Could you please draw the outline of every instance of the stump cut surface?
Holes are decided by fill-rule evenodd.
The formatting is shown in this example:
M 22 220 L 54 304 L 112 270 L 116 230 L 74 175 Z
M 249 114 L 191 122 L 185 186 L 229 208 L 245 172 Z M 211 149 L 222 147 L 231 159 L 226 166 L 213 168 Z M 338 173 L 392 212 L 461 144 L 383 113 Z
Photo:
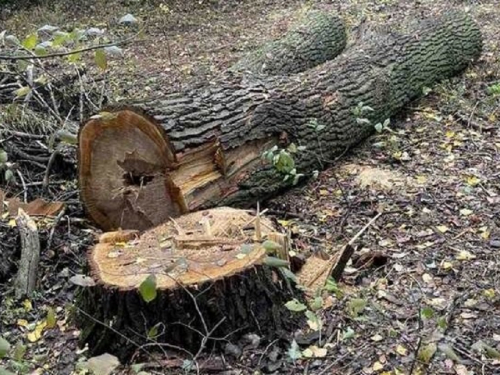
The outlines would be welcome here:
M 170 289 L 182 285 L 198 284 L 206 281 L 220 279 L 232 275 L 261 262 L 266 253 L 260 244 L 255 243 L 255 216 L 246 211 L 223 207 L 184 215 L 145 232 L 142 236 L 122 242 L 110 242 L 109 236 L 99 243 L 92 252 L 90 258 L 92 269 L 97 279 L 105 284 L 122 289 L 137 288 L 149 274 L 156 274 L 158 289 Z M 273 230 L 273 224 L 269 219 L 260 217 L 262 237 L 266 237 Z

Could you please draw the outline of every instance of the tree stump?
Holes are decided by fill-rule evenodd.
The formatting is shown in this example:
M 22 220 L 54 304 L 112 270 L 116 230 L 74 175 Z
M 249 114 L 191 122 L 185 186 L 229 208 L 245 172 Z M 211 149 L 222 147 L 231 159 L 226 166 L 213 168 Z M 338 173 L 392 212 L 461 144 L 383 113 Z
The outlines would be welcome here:
M 376 125 L 393 116 L 412 100 L 420 96 L 423 88 L 461 72 L 480 55 L 482 46 L 481 31 L 471 18 L 465 14 L 453 13 L 434 20 L 427 21 L 409 35 L 389 34 L 361 42 L 333 60 L 299 74 L 290 76 L 250 77 L 229 76 L 208 86 L 124 106 L 115 106 L 84 124 L 79 133 L 79 178 L 82 200 L 91 218 L 104 229 L 146 229 L 187 212 L 222 205 L 245 207 L 275 195 L 325 168 L 337 157 L 373 133 Z M 265 162 L 261 155 L 274 147 L 281 149 L 273 162 Z M 301 146 L 295 154 L 286 156 L 282 153 Z
M 106 234 L 88 255 L 92 275 L 96 282 L 95 286 L 82 289 L 78 304 L 82 311 L 77 318 L 82 330 L 82 341 L 88 343 L 93 355 L 107 351 L 124 358 L 138 349 L 138 345 L 155 344 L 174 345 L 195 353 L 202 347 L 222 339 L 233 340 L 245 333 L 252 332 L 271 338 L 289 335 L 297 320 L 284 305 L 289 299 L 302 298 L 301 292 L 293 286 L 281 268 L 268 266 L 266 251 L 261 242 L 275 230 L 271 220 L 260 217 L 261 237 L 260 241 L 254 238 L 256 217 L 246 211 L 227 208 L 219 208 L 185 215 L 147 231 L 138 237 L 134 231 Z M 140 292 L 141 284 L 153 274 L 156 281 L 156 298 L 147 303 Z

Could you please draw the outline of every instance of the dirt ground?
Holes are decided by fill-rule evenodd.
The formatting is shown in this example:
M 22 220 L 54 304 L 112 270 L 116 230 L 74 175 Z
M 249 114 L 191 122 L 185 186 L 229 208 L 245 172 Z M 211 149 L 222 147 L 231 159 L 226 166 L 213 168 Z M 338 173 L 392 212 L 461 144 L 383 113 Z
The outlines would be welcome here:
M 107 27 L 114 36 L 120 32 L 116 19 L 129 12 L 147 24 L 140 40 L 125 48 L 124 58 L 110 61 L 108 89 L 115 100 L 144 97 L 178 89 L 192 82 L 210 82 L 247 51 L 284 33 L 291 23 L 310 7 L 338 12 L 344 19 L 353 37 L 361 24 L 380 29 L 389 22 L 397 24 L 434 15 L 450 9 L 467 10 L 479 24 L 484 37 L 484 49 L 481 59 L 461 76 L 434 86 L 422 99 L 409 105 L 403 113 L 391 120 L 390 129 L 372 137 L 307 184 L 265 204 L 293 234 L 295 250 L 306 253 L 331 252 L 348 242 L 377 212 L 385 212 L 362 237 L 358 261 L 349 266 L 330 304 L 321 312 L 324 325 L 322 336 L 302 334 L 297 340 L 303 350 L 310 345 L 328 344 L 325 357 L 291 361 L 287 353 L 290 343 L 264 341 L 255 346 L 233 343 L 242 350 L 239 356 L 229 347 L 222 353 L 207 353 L 200 362 L 202 373 L 241 374 L 500 374 L 500 216 L 500 2 L 491 0 L 353 1 L 289 1 L 269 0 L 173 2 L 147 2 L 131 0 L 70 4 L 60 0 L 19 10 L 1 9 L 0 29 L 14 30 L 22 35 L 45 24 Z M 50 179 L 54 182 L 45 192 L 36 183 L 43 179 L 44 169 L 28 162 L 21 167 L 29 183 L 26 196 L 31 199 L 38 196 L 65 201 L 67 210 L 58 221 L 49 220 L 39 223 L 42 241 L 41 278 L 37 293 L 30 301 L 18 302 L 13 297 L 11 281 L 5 279 L 0 286 L 0 334 L 12 342 L 23 341 L 28 349 L 18 369 L 21 373 L 52 374 L 84 373 L 74 366 L 86 358 L 86 350 L 77 347 L 78 331 L 67 319 L 76 288 L 67 279 L 85 271 L 85 253 L 99 232 L 86 220 L 78 199 L 73 149 L 68 147 Z M 183 356 L 172 352 L 168 357 L 138 358 L 134 362 L 146 363 L 142 370 L 153 374 L 182 373 Z M 20 238 L 7 219 L 0 219 L 1 252 L 16 254 Z M 32 342 L 29 335 L 46 316 L 47 306 L 56 309 L 58 326 Z M 362 299 L 366 305 L 356 318 L 349 314 L 349 301 Z M 5 191 L 23 196 L 23 186 L 6 186 Z M 128 363 L 117 369 L 121 373 L 136 373 Z

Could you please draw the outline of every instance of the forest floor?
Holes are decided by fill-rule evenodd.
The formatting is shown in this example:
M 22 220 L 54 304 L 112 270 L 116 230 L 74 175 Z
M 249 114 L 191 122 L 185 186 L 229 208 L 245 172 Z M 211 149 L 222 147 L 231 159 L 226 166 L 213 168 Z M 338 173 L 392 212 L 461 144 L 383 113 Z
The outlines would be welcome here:
M 100 74 L 107 79 L 106 89 L 114 100 L 143 97 L 181 88 L 191 82 L 209 82 L 244 54 L 269 39 L 279 37 L 307 7 L 337 11 L 345 20 L 352 36 L 360 23 L 381 27 L 390 21 L 396 23 L 419 19 L 451 9 L 467 10 L 480 25 L 484 39 L 483 57 L 462 75 L 434 86 L 422 99 L 411 104 L 400 116 L 391 119 L 390 129 L 373 136 L 307 184 L 265 204 L 291 232 L 296 250 L 308 254 L 320 251 L 331 252 L 345 244 L 378 212 L 385 212 L 362 237 L 358 261 L 350 265 L 328 305 L 321 312 L 324 329 L 321 337 L 306 334 L 299 342 L 303 350 L 311 345 L 326 345 L 327 351 L 318 358 L 291 361 L 288 354 L 289 342 L 262 343 L 249 347 L 237 341 L 233 344 L 243 350 L 235 357 L 235 350 L 206 354 L 200 361 L 201 373 L 242 374 L 500 374 L 500 204 L 500 2 L 491 0 L 475 1 L 445 0 L 400 1 L 394 0 L 310 1 L 306 2 L 291 0 L 165 2 L 169 7 L 159 8 L 160 2 L 123 1 L 89 1 L 77 5 L 61 0 L 14 11 L 1 10 L 0 28 L 24 35 L 46 24 L 86 27 L 105 27 L 118 34 L 116 19 L 129 12 L 147 23 L 139 41 L 124 48 L 124 58 L 110 60 L 108 72 Z M 0 334 L 13 344 L 23 341 L 27 351 L 18 362 L 9 358 L 0 363 L 20 373 L 53 374 L 85 373 L 75 365 L 86 359 L 86 350 L 77 347 L 79 331 L 67 320 L 76 287 L 68 281 L 71 276 L 85 272 L 85 255 L 99 232 L 86 218 L 78 200 L 74 146 L 66 147 L 51 172 L 49 189 L 41 190 L 48 154 L 40 145 L 40 139 L 13 135 L 6 139 L 29 154 L 31 149 L 41 160 L 19 155 L 14 158 L 25 181 L 0 186 L 7 194 L 29 200 L 39 197 L 65 202 L 65 212 L 56 219 L 38 220 L 42 246 L 39 287 L 31 300 L 15 301 L 11 280 L 0 280 Z M 13 257 L 2 265 L 12 273 L 19 246 L 18 230 L 5 214 L 0 220 L 0 251 Z M 172 352 L 169 357 L 137 358 L 136 362 L 146 363 L 141 370 L 153 374 L 182 373 L 183 356 Z M 48 307 L 56 311 L 57 327 L 35 334 L 46 317 Z M 358 315 L 349 314 L 348 303 L 354 299 L 364 301 Z M 19 131 L 43 134 L 25 119 Z M 117 368 L 116 373 L 136 373 L 130 362 Z M 13 121 L 0 125 L 11 130 L 18 125 Z

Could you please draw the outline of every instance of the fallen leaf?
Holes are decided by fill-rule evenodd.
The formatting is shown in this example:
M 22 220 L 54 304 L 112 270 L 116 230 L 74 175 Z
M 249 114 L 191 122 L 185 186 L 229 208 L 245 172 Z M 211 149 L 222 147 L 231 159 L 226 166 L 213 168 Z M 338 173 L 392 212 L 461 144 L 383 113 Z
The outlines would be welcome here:
M 462 216 L 468 216 L 472 214 L 473 212 L 473 211 L 469 209 L 464 208 L 459 211 Z
M 110 375 L 120 364 L 118 358 L 112 355 L 106 353 L 99 356 L 93 357 L 89 359 L 80 366 L 91 371 L 95 375 Z
M 459 252 L 456 257 L 457 260 L 471 260 L 476 258 L 477 257 L 468 251 L 464 250 L 463 250 Z
M 449 229 L 448 227 L 444 225 L 441 225 L 436 227 L 438 231 L 442 233 L 446 233 Z
M 325 357 L 327 353 L 327 349 L 325 348 L 319 348 L 318 346 L 312 345 L 306 349 L 302 352 L 303 356 L 307 358 L 321 358 Z
M 398 346 L 397 344 L 396 351 L 397 353 L 403 356 L 406 356 L 408 351 L 407 352 L 407 348 L 400 344 Z
M 36 325 L 34 330 L 33 331 L 28 333 L 27 335 L 27 339 L 31 342 L 35 342 L 39 340 L 42 336 L 43 331 L 47 324 L 45 320 Z

